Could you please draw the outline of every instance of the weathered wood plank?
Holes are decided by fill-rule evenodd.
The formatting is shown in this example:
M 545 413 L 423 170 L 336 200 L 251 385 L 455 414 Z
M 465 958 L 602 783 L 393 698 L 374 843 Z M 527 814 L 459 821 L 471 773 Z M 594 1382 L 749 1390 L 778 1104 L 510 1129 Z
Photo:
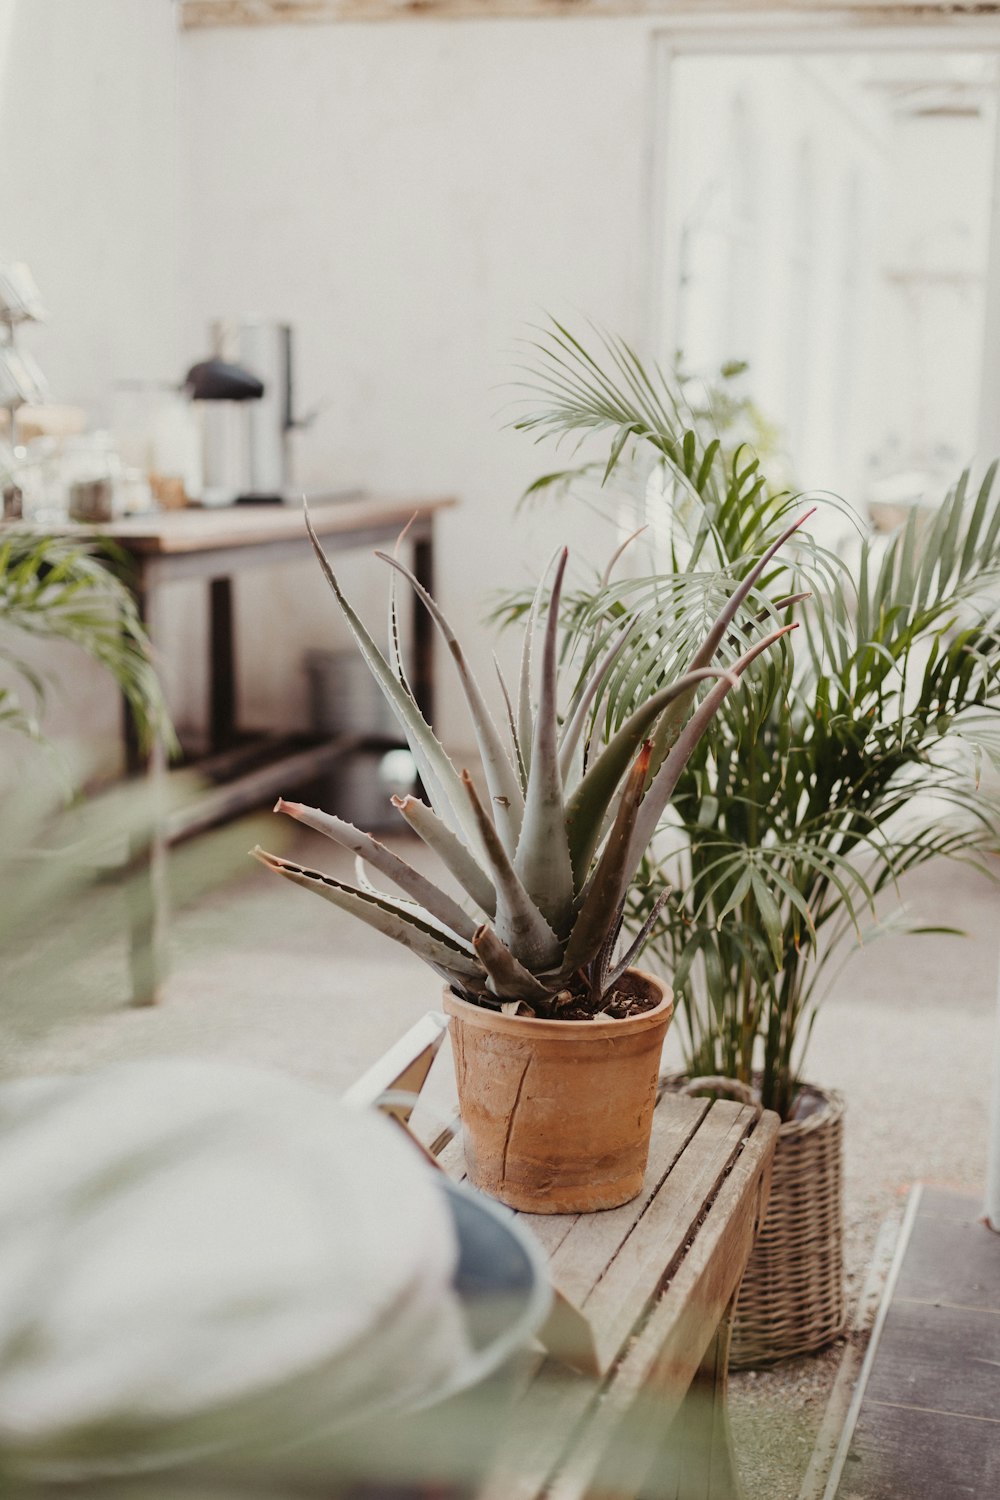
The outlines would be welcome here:
M 777 1137 L 777 1117 L 765 1115 L 737 1159 L 688 1247 L 683 1265 L 622 1359 L 621 1365 L 602 1387 L 592 1382 L 557 1380 L 549 1370 L 536 1384 L 547 1414 L 544 1424 L 532 1423 L 532 1442 L 519 1445 L 507 1469 L 493 1478 L 478 1500 L 534 1500 L 544 1492 L 548 1500 L 579 1500 L 598 1493 L 605 1500 L 620 1492 L 634 1496 L 651 1465 L 655 1465 L 668 1431 L 741 1278 L 766 1190 L 765 1169 Z M 548 1489 L 555 1467 L 569 1455 L 567 1463 Z M 531 1387 L 530 1400 L 534 1408 L 537 1387 Z M 599 1486 L 592 1484 L 598 1471 L 602 1474 Z
M 974 0 L 845 0 L 831 5 L 827 0 L 180 0 L 180 14 L 184 28 L 438 19 L 515 19 L 660 17 L 696 20 L 707 15 L 751 16 L 755 14 L 817 16 L 840 20 L 895 24 L 916 20 L 978 21 L 1000 13 L 1000 5 Z
M 765 1113 L 722 1184 L 666 1290 L 633 1339 L 594 1409 L 578 1414 L 586 1418 L 569 1450 L 569 1458 L 549 1492 L 552 1500 L 580 1500 L 589 1495 L 635 1494 L 658 1459 L 664 1440 L 741 1279 L 750 1252 L 766 1186 L 761 1176 L 777 1139 L 778 1117 Z
M 308 554 L 308 540 L 299 504 L 267 506 L 229 506 L 205 509 L 196 507 L 120 518 L 100 526 L 68 522 L 59 527 L 59 535 L 89 539 L 110 539 L 135 554 L 173 559 L 186 554 L 225 553 L 288 541 L 302 546 Z M 342 535 L 350 546 L 358 546 L 357 538 L 401 530 L 410 523 L 409 540 L 427 534 L 427 524 L 440 511 L 457 505 L 453 497 L 408 498 L 404 495 L 385 497 L 351 492 L 344 500 L 328 500 L 314 496 L 310 505 L 310 519 L 319 537 L 334 540 Z
M 617 1255 L 582 1305 L 593 1329 L 602 1369 L 609 1369 L 645 1308 L 669 1276 L 717 1192 L 720 1184 L 741 1152 L 754 1120 L 753 1108 L 721 1100 L 712 1109 Z M 679 1101 L 666 1097 L 659 1109 L 671 1108 Z
M 620 1208 L 599 1213 L 575 1216 L 569 1230 L 550 1260 L 550 1271 L 554 1282 L 574 1304 L 582 1306 L 615 1261 L 625 1243 L 630 1242 L 654 1198 L 658 1194 L 708 1112 L 709 1104 L 704 1100 L 666 1096 L 655 1110 L 649 1160 L 643 1191 L 638 1197 Z M 656 1290 L 655 1278 L 650 1277 L 646 1293 L 647 1302 Z M 537 1216 L 522 1216 L 532 1229 L 536 1228 Z

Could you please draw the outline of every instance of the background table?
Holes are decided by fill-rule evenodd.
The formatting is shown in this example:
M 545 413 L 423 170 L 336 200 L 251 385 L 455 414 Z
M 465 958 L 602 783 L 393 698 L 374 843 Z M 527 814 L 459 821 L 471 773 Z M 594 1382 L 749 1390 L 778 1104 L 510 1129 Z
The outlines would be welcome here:
M 363 745 L 366 736 L 315 737 L 248 734 L 238 725 L 238 651 L 233 622 L 233 579 L 236 574 L 298 561 L 314 563 L 301 508 L 289 505 L 190 509 L 126 518 L 102 527 L 67 526 L 65 534 L 106 537 L 127 552 L 135 565 L 130 583 L 155 652 L 164 641 L 165 589 L 174 582 L 198 578 L 209 586 L 210 623 L 206 647 L 209 665 L 209 754 L 186 761 L 205 779 L 205 795 L 166 816 L 142 851 L 136 853 L 142 879 L 130 883 L 130 966 L 133 1003 L 155 1002 L 165 973 L 168 912 L 165 859 L 168 844 L 261 803 L 267 797 L 312 779 L 346 753 Z M 415 575 L 427 591 L 434 591 L 434 516 L 456 502 L 449 498 L 374 497 L 355 492 L 347 496 L 310 496 L 310 514 L 315 530 L 331 553 L 393 543 L 405 526 Z M 414 603 L 410 673 L 414 694 L 427 718 L 433 711 L 432 625 L 425 611 Z M 155 746 L 148 757 L 142 755 L 127 706 L 124 717 L 126 763 L 130 772 L 145 771 L 155 782 L 167 773 L 163 746 Z

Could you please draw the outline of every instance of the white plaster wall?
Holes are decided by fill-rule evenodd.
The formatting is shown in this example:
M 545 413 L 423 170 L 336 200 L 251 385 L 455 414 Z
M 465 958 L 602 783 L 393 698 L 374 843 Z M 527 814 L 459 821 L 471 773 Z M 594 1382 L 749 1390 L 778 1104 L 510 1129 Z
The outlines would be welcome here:
M 441 524 L 439 594 L 463 634 L 475 632 L 494 588 L 533 579 L 554 543 L 566 534 L 580 556 L 603 554 L 609 530 L 575 510 L 549 517 L 514 517 L 517 495 L 553 458 L 503 426 L 518 335 L 547 308 L 572 317 L 576 309 L 634 338 L 641 334 L 649 129 L 649 28 L 641 22 L 418 23 L 192 32 L 182 40 L 186 331 L 193 356 L 211 316 L 256 312 L 290 319 L 298 333 L 298 383 L 303 407 L 323 403 L 320 418 L 298 442 L 298 477 L 305 483 L 458 495 L 462 505 Z M 245 709 L 258 718 L 273 704 L 286 719 L 301 714 L 302 683 L 289 643 L 333 637 L 333 616 L 317 576 L 298 569 L 240 591 L 244 621 L 252 621 L 254 653 Z M 469 735 L 452 690 L 442 704 L 444 737 L 463 744 Z M 365 570 L 364 579 L 381 592 L 381 575 Z
M 0 0 L 0 257 L 29 262 L 47 304 L 49 323 L 24 329 L 23 342 L 48 376 L 54 399 L 82 404 L 95 425 L 109 420 L 116 381 L 177 379 L 181 344 L 177 336 L 179 289 L 177 246 L 176 30 L 173 6 L 156 0 Z M 51 694 L 46 726 L 54 734 L 77 734 L 104 746 L 113 765 L 119 714 L 115 694 L 105 676 L 73 650 L 46 647 L 31 654 L 61 685 Z
M 556 516 L 514 516 L 518 493 L 553 458 L 504 428 L 517 336 L 546 309 L 593 317 L 633 337 L 641 336 L 649 131 L 649 28 L 644 22 L 393 24 L 176 34 L 173 6 L 152 0 L 5 0 L 0 92 L 0 254 L 29 260 L 51 308 L 51 324 L 28 335 L 58 398 L 83 403 L 96 423 L 114 414 L 114 386 L 123 379 L 172 380 L 203 351 L 208 318 L 257 311 L 290 319 L 298 333 L 298 383 L 303 407 L 322 405 L 316 425 L 296 443 L 302 483 L 457 495 L 462 505 L 441 524 L 439 592 L 463 633 L 475 632 L 495 588 L 531 581 L 557 541 L 567 534 L 580 560 L 605 553 L 611 529 L 575 510 Z M 239 585 L 243 714 L 251 722 L 297 723 L 305 716 L 301 649 L 338 638 L 330 603 L 316 571 L 296 567 Z M 175 591 L 164 663 L 171 701 L 182 725 L 203 713 L 205 611 L 187 587 Z M 50 729 L 114 730 L 117 712 L 112 689 L 73 658 Z M 351 561 L 347 579 L 380 622 L 383 571 Z M 443 704 L 443 734 L 462 743 L 469 735 L 452 687 Z

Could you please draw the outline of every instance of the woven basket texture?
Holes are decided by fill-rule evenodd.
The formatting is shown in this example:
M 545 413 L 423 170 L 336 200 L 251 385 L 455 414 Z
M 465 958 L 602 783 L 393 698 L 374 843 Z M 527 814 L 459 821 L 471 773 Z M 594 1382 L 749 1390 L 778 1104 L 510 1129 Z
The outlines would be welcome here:
M 806 1119 L 781 1124 L 775 1156 L 769 1203 L 742 1284 L 735 1313 L 730 1361 L 731 1368 L 749 1368 L 817 1350 L 838 1336 L 844 1328 L 842 1153 L 843 1099 L 837 1092 L 812 1089 L 826 1104 Z

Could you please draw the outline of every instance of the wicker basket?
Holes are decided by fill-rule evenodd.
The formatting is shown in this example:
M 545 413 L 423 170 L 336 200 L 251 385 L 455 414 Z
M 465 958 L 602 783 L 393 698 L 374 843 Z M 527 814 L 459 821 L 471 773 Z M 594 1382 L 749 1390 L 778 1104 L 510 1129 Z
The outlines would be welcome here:
M 845 1321 L 842 1244 L 842 1148 L 843 1100 L 837 1092 L 809 1089 L 821 1106 L 804 1120 L 785 1122 L 780 1128 L 773 1169 L 769 1203 L 742 1284 L 735 1313 L 730 1360 L 731 1368 L 747 1368 L 818 1350 L 842 1333 Z

